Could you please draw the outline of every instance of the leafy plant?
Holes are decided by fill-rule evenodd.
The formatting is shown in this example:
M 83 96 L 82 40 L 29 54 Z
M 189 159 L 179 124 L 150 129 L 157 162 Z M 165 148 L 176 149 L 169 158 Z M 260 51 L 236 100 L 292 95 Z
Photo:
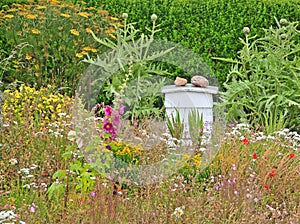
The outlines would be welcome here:
M 176 107 L 175 109 L 175 117 L 173 113 L 172 113 L 170 117 L 168 115 L 167 120 L 167 125 L 170 132 L 173 138 L 177 138 L 175 139 L 179 140 L 183 137 L 182 136 L 184 128 L 184 125 L 181 119 L 179 111 Z
M 96 77 L 90 89 L 95 89 L 99 97 L 99 101 L 105 102 L 113 100 L 113 96 L 117 94 L 123 96 L 128 109 L 124 116 L 128 116 L 132 122 L 137 119 L 141 119 L 150 115 L 158 115 L 163 111 L 155 106 L 159 100 L 159 94 L 161 89 L 165 83 L 164 78 L 160 78 L 158 86 L 154 76 L 162 76 L 169 73 L 153 62 L 157 59 L 165 55 L 174 48 L 170 48 L 165 50 L 157 49 L 154 40 L 154 35 L 160 31 L 156 23 L 157 15 L 152 15 L 153 24 L 151 29 L 146 29 L 150 32 L 149 36 L 143 33 L 139 35 L 139 31 L 134 27 L 135 23 L 127 23 L 127 19 L 128 15 L 124 12 L 123 16 L 124 20 L 124 27 L 116 27 L 115 35 L 109 38 L 101 39 L 92 34 L 96 41 L 110 50 L 104 56 L 98 56 L 95 60 L 88 56 L 84 61 L 94 66 L 97 72 L 101 70 L 100 77 Z M 102 86 L 99 92 L 98 86 Z
M 299 41 L 300 33 L 298 29 L 298 22 L 289 22 L 282 18 L 279 23 L 275 17 L 277 27 L 271 27 L 268 29 L 264 29 L 265 33 L 264 37 L 258 38 L 255 36 L 249 37 L 250 28 L 244 28 L 245 40 L 240 39 L 244 46 L 238 53 L 238 59 L 234 59 L 214 58 L 234 64 L 228 75 L 227 80 L 224 85 L 226 91 L 222 93 L 221 97 L 228 110 L 227 113 L 228 118 L 234 120 L 245 120 L 255 127 L 263 130 L 269 133 L 287 127 L 300 130 L 300 123 L 299 119 L 300 107 L 300 75 L 299 71 L 300 53 L 300 45 Z
M 191 110 L 188 115 L 189 133 L 190 136 L 197 149 L 200 149 L 204 129 L 203 122 L 203 114 L 200 114 L 199 110 L 195 108 L 196 109 Z

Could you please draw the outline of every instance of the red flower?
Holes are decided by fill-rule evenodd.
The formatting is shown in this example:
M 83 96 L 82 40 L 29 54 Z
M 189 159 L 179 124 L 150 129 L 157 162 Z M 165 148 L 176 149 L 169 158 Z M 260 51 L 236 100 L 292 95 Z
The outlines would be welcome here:
M 275 174 L 276 173 L 274 169 L 273 168 L 269 174 L 270 177 L 273 177 Z
M 241 139 L 241 142 L 245 143 L 243 144 L 248 144 L 249 142 L 250 141 L 246 138 L 242 138 L 244 139 Z
M 252 157 L 254 160 L 258 158 L 258 156 L 255 152 L 252 156 Z
M 265 185 L 264 187 L 265 189 L 269 189 L 272 188 L 268 185 Z
M 296 154 L 292 153 L 290 155 L 289 153 L 289 158 L 292 158 L 296 156 L 294 155 Z

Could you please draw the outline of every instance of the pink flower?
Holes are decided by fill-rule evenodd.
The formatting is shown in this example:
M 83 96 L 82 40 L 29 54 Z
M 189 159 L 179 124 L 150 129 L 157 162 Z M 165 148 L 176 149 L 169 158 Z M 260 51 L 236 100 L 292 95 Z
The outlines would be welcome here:
M 96 192 L 92 191 L 94 192 L 91 192 L 91 196 L 94 197 L 96 196 Z
M 112 112 L 113 112 L 113 108 L 111 106 L 107 105 L 106 106 L 104 110 L 105 114 L 105 116 L 111 116 Z
M 119 112 L 119 114 L 122 114 L 120 115 L 124 114 L 124 110 L 125 106 L 124 105 L 120 105 Z
M 112 122 L 111 124 L 108 120 L 104 120 L 104 125 L 103 123 L 102 129 L 107 133 L 114 133 L 114 128 L 112 124 Z
M 35 205 L 36 204 L 32 203 L 29 211 L 32 213 L 36 212 L 35 211 Z
M 113 124 L 117 127 L 117 130 L 120 126 L 120 123 L 121 119 L 119 114 L 117 114 L 113 116 L 113 122 L 112 120 Z

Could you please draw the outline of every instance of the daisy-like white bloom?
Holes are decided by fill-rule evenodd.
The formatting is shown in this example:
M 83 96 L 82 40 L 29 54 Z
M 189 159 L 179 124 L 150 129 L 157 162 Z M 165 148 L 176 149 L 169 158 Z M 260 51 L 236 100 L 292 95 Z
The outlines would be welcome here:
M 183 208 L 181 207 L 177 207 L 174 212 L 173 214 L 178 218 L 180 218 L 184 213 Z
M 76 137 L 76 132 L 72 130 L 68 133 L 68 140 L 73 141 L 75 141 Z
M 18 160 L 14 158 L 13 158 L 9 160 L 9 162 L 11 165 L 15 165 L 18 164 Z

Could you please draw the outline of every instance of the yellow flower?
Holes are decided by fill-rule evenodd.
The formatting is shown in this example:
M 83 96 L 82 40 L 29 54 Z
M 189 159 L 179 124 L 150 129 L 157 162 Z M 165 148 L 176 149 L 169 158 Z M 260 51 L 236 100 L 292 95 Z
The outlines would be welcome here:
M 71 34 L 72 34 L 76 36 L 79 36 L 79 32 L 75 29 L 72 29 L 70 30 Z
M 78 15 L 82 17 L 88 18 L 89 17 L 89 13 L 85 12 L 79 12 Z
M 70 18 L 72 16 L 68 14 L 61 13 L 60 15 L 66 18 Z
M 22 11 L 18 12 L 19 15 L 26 15 L 26 12 Z
M 14 8 L 7 10 L 9 12 L 15 12 L 19 10 L 15 8 Z
M 116 21 L 120 20 L 118 18 L 110 16 L 109 18 L 112 20 Z
M 28 54 L 27 53 L 25 59 L 28 60 L 32 59 L 32 56 Z
M 89 47 L 84 47 L 83 50 L 86 51 L 92 51 L 94 53 L 98 52 L 97 51 L 97 49 Z
M 87 33 L 92 33 L 93 31 L 89 28 L 87 28 L 85 29 Z
M 115 33 L 117 31 L 115 29 L 111 28 L 104 31 L 106 32 L 104 33 L 108 34 Z
M 37 6 L 38 11 L 39 10 L 42 9 L 46 9 L 46 6 Z
M 62 31 L 60 30 L 63 30 L 63 28 L 64 27 L 60 26 L 59 25 L 58 30 Z
M 38 15 L 36 14 L 30 14 L 26 15 L 26 18 L 30 19 L 34 19 L 38 17 Z
M 114 39 L 117 39 L 116 36 L 110 33 L 109 36 Z
M 6 15 L 2 18 L 7 19 L 5 18 L 10 19 L 15 17 L 13 16 L 15 15 L 9 14 Z
M 100 10 L 102 9 L 98 10 L 99 15 L 100 14 L 109 15 L 109 12 L 106 10 Z
M 81 52 L 76 54 L 76 57 L 81 58 L 85 55 L 89 54 L 85 51 L 83 51 Z
M 40 30 L 36 29 L 32 29 L 31 32 L 34 34 L 40 34 L 41 33 Z

